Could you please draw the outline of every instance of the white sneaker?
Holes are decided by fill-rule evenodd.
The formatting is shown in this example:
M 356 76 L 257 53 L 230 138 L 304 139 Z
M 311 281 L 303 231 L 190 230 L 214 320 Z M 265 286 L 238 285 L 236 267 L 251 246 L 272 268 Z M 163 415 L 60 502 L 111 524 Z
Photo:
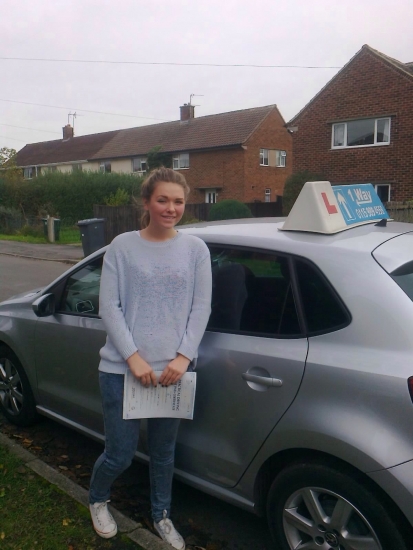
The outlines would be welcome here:
M 114 537 L 117 533 L 117 527 L 116 523 L 109 510 L 107 504 L 109 501 L 104 502 L 91 504 L 90 503 L 89 507 L 94 528 L 97 534 L 101 537 L 106 539 Z
M 163 519 L 158 523 L 154 522 L 154 526 L 157 531 L 162 539 L 166 542 L 170 544 L 174 549 L 179 550 L 185 550 L 185 544 L 184 540 L 180 534 L 176 530 L 171 520 L 165 516 L 168 514 L 165 510 L 163 513 Z

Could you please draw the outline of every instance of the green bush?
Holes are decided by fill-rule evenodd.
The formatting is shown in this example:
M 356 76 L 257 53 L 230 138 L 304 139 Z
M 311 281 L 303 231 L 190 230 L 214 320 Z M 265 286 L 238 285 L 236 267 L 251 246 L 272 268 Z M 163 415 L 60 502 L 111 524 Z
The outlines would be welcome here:
M 49 214 L 61 218 L 71 218 L 79 220 L 93 217 L 93 204 L 104 204 L 106 198 L 116 194 L 120 189 L 130 197 L 139 196 L 142 179 L 132 175 L 112 173 L 88 172 L 77 172 L 71 173 L 51 172 L 30 180 L 12 181 L 3 178 L 0 182 L 0 202 L 4 207 L 19 209 L 26 217 L 33 216 L 38 216 L 41 211 L 43 216 L 46 205 Z
M 20 230 L 16 232 L 19 235 L 25 236 L 40 237 L 44 237 L 44 229 L 42 225 L 24 225 Z
M 189 213 L 185 212 L 183 216 L 179 222 L 178 225 L 182 225 L 193 224 L 198 223 L 200 220 L 194 217 Z
M 9 208 L 0 205 L 0 230 L 3 234 L 7 234 L 12 233 L 21 226 L 22 216 L 21 212 L 17 209 L 13 208 Z
M 208 216 L 209 221 L 223 220 L 232 219 L 249 218 L 253 217 L 252 213 L 247 205 L 239 201 L 231 199 L 225 199 L 213 205 L 210 210 Z
M 118 188 L 116 192 L 116 193 L 110 195 L 104 199 L 105 204 L 109 206 L 121 206 L 126 205 L 130 203 L 130 195 L 125 189 L 119 188 Z
M 288 215 L 300 192 L 302 188 L 307 181 L 324 181 L 325 179 L 322 175 L 313 173 L 307 170 L 297 172 L 289 176 L 286 180 L 282 199 L 283 211 L 283 215 L 286 216 Z

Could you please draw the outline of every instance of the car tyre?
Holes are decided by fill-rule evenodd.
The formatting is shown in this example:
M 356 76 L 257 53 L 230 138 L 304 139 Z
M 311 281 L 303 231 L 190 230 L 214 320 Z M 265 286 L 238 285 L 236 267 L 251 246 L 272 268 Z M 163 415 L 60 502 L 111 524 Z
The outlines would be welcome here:
M 10 349 L 5 346 L 0 346 L 0 409 L 3 415 L 12 423 L 21 426 L 28 426 L 34 424 L 38 418 L 35 401 L 27 376 L 20 362 L 14 353 Z
M 394 516 L 395 509 L 385 509 L 375 493 L 366 486 L 365 480 L 357 480 L 349 472 L 338 470 L 326 465 L 305 462 L 295 464 L 284 469 L 275 479 L 270 488 L 267 503 L 267 516 L 270 530 L 277 550 L 298 550 L 302 548 L 318 548 L 322 550 L 355 550 L 368 548 L 372 550 L 411 550 L 402 534 L 403 530 Z

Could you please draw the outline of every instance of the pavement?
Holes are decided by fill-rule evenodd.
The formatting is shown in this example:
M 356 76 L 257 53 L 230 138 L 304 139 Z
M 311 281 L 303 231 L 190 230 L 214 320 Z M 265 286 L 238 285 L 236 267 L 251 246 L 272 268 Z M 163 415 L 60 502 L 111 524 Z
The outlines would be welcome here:
M 75 264 L 85 256 L 81 245 L 64 245 L 47 243 L 43 244 L 34 244 L 23 242 L 0 240 L 0 254 L 46 261 L 56 261 L 71 264 Z
M 75 500 L 88 508 L 88 492 L 65 476 L 52 468 L 37 457 L 0 432 L 0 445 L 6 447 L 23 461 L 26 467 L 29 468 L 49 482 L 55 485 Z M 75 264 L 84 257 L 82 246 L 72 245 L 36 244 L 0 240 L 0 254 L 46 261 L 56 261 L 71 264 Z M 146 550 L 170 550 L 171 546 L 161 540 L 141 525 L 110 506 L 109 507 L 118 525 L 118 530 Z

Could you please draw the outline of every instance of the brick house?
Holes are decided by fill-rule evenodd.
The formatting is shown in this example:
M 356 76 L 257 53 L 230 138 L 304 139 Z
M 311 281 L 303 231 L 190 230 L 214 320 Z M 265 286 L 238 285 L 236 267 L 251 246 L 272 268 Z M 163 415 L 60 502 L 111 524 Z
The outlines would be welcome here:
M 365 45 L 340 71 L 287 125 L 293 136 L 294 160 L 293 173 L 307 169 L 320 175 L 334 184 L 353 183 L 372 183 L 383 201 L 401 201 L 413 198 L 413 63 L 401 63 Z
M 25 177 L 32 177 L 48 169 L 70 171 L 75 169 L 108 171 L 142 175 L 147 171 L 147 154 L 153 147 L 162 146 L 162 153 L 171 154 L 173 168 L 183 172 L 192 190 L 190 197 L 190 203 L 214 202 L 218 199 L 232 198 L 245 202 L 261 201 L 266 202 L 276 201 L 278 195 L 282 195 L 285 180 L 291 172 L 292 150 L 292 138 L 279 111 L 275 105 L 242 110 L 195 118 L 193 105 L 187 104 L 180 107 L 180 120 L 99 134 L 77 137 L 73 137 L 73 129 L 68 125 L 63 128 L 65 139 L 27 145 L 17 153 L 16 164 L 24 169 Z

